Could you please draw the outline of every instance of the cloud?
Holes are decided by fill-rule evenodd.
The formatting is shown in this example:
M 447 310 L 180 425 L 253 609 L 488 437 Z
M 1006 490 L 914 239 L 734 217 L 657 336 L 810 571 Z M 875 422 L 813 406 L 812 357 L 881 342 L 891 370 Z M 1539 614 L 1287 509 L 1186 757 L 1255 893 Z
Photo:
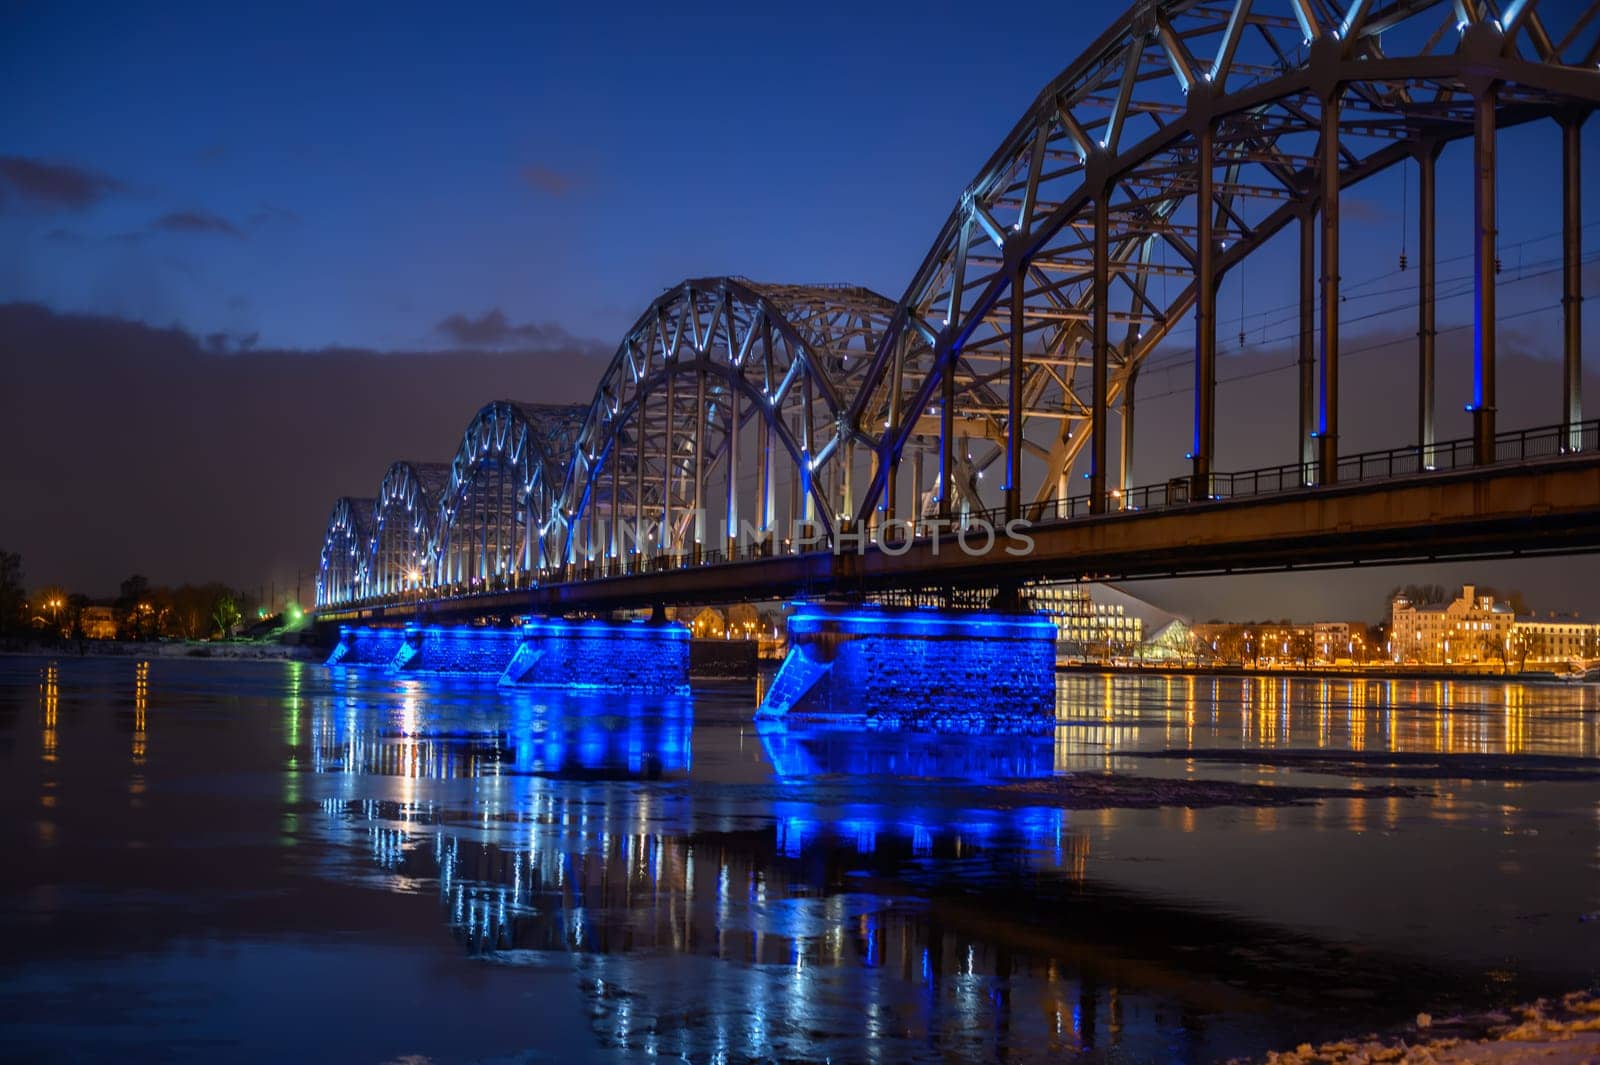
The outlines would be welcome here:
M 244 239 L 245 234 L 224 217 L 201 210 L 181 210 L 166 213 L 151 223 L 150 230 L 181 233 L 218 234 Z
M 521 175 L 524 181 L 535 190 L 554 197 L 564 197 L 576 187 L 576 182 L 572 175 L 538 164 L 531 164 L 522 168 Z
M 92 206 L 107 196 L 124 188 L 121 182 L 92 169 L 65 163 L 51 162 L 20 156 L 0 155 L 0 187 L 21 200 L 44 209 L 82 210 Z
M 516 348 L 531 350 L 544 350 L 576 343 L 587 345 L 588 341 L 577 341 L 560 325 L 532 323 L 513 325 L 500 308 L 493 308 L 475 318 L 459 313 L 449 315 L 435 326 L 435 332 L 453 344 L 462 348 L 488 350 L 502 350 Z

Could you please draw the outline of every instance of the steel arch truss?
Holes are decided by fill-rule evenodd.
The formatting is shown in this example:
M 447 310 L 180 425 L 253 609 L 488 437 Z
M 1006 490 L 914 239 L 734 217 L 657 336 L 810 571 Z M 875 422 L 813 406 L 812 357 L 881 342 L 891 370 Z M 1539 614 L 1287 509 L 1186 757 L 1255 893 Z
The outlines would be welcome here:
M 373 509 L 372 530 L 360 579 L 361 596 L 365 598 L 397 596 L 421 586 L 435 559 L 435 543 L 441 504 L 452 470 L 447 464 L 397 461 L 386 471 Z
M 580 406 L 542 405 L 499 400 L 482 408 L 467 428 L 448 474 L 440 502 L 432 565 L 435 585 L 489 588 L 512 586 L 519 575 L 546 564 L 539 551 L 538 531 L 548 520 L 585 407 Z
M 1333 4 L 1325 0 L 1138 3 L 1044 91 L 967 189 L 918 270 L 850 409 L 850 422 L 877 453 L 861 512 L 899 515 L 928 498 L 943 512 L 1003 502 L 1008 515 L 1038 515 L 1076 483 L 1088 488 L 1092 510 L 1116 505 L 1108 475 L 1109 418 L 1122 422 L 1121 488 L 1131 477 L 1132 386 L 1142 361 L 1191 308 L 1197 312 L 1195 479 L 1203 492 L 1214 451 L 1215 294 L 1220 278 L 1288 224 L 1299 219 L 1304 241 L 1321 227 L 1322 361 L 1316 419 L 1323 481 L 1332 479 L 1337 447 L 1338 190 L 1403 161 L 1429 165 L 1442 144 L 1458 139 L 1488 140 L 1488 255 L 1492 259 L 1493 130 L 1546 116 L 1574 123 L 1600 100 L 1594 5 L 1484 0 Z M 1493 437 L 1493 280 L 1480 249 L 1478 314 L 1490 323 L 1487 357 L 1480 351 L 1476 402 Z M 908 493 L 895 477 L 907 451 L 919 471 L 925 453 L 937 474 Z M 1313 262 L 1303 250 L 1302 303 Z M 1081 457 L 1088 482 L 1070 480 Z
M 657 299 L 624 337 L 588 409 L 545 540 L 547 558 L 582 564 L 611 556 L 682 557 L 726 550 L 743 526 L 770 536 L 770 550 L 784 550 L 796 522 L 829 531 L 851 509 L 853 452 L 861 435 L 851 428 L 846 413 L 894 310 L 886 298 L 861 287 L 760 284 L 736 277 L 686 281 Z
M 371 522 L 374 506 L 374 500 L 342 497 L 335 502 L 324 535 L 316 581 L 316 604 L 318 608 L 347 604 L 356 600 L 360 593 L 360 578 L 371 533 Z

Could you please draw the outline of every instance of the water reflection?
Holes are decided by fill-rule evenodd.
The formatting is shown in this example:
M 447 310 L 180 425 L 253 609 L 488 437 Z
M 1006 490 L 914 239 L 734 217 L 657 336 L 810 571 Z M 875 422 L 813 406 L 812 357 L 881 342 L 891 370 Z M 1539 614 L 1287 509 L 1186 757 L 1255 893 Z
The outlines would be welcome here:
M 439 809 L 326 800 L 322 808 L 331 828 L 365 837 L 370 864 L 390 874 L 396 891 L 436 884 L 443 919 L 469 954 L 508 965 L 537 964 L 552 954 L 571 956 L 602 1047 L 698 1060 L 787 1057 L 803 1060 L 915 1060 L 934 1047 L 953 1060 L 1036 1060 L 1113 1051 L 1132 1060 L 1207 1059 L 1238 1038 L 1239 1020 L 1285 998 L 1241 966 L 1233 987 L 1216 982 L 1213 965 L 1228 965 L 1225 943 L 1261 938 L 1250 926 L 1083 893 L 1088 839 L 1036 810 L 1015 823 L 972 824 L 831 822 L 780 811 L 776 829 L 682 835 L 638 830 L 638 812 L 622 801 L 565 801 L 540 791 L 511 840 L 479 838 L 438 826 Z M 572 807 L 589 807 L 583 824 Z M 1282 948 L 1263 941 L 1261 955 Z
M 790 780 L 836 775 L 885 776 L 904 778 L 950 778 L 973 782 L 1025 779 L 1051 775 L 1056 767 L 1056 753 L 1048 737 L 1003 735 L 973 736 L 926 733 L 866 732 L 820 728 L 793 729 L 764 723 L 757 728 L 764 750 L 778 776 Z
M 1115 753 L 1181 747 L 1296 748 L 1438 754 L 1525 754 L 1600 756 L 1600 685 L 1526 685 L 1512 682 L 1301 678 L 1281 677 L 1122 676 L 1063 674 L 1058 677 L 1057 768 L 1084 767 L 1097 760 L 1108 769 L 1118 764 Z
M 434 697 L 441 682 L 408 678 L 396 682 L 395 698 L 379 703 L 375 718 L 371 692 L 355 692 L 318 704 L 311 719 L 311 769 L 422 779 L 443 779 L 525 775 L 576 777 L 592 775 L 654 779 L 684 775 L 690 768 L 691 703 L 687 696 L 623 697 L 545 693 L 467 686 L 465 692 L 481 691 L 481 701 L 441 702 Z M 452 692 L 460 700 L 462 687 Z

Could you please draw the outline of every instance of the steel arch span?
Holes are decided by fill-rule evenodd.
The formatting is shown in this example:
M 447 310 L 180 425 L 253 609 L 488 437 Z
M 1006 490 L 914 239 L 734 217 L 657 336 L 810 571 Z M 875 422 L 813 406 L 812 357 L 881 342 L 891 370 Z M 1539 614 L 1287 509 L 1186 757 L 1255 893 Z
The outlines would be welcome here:
M 1477 181 L 1474 414 L 1480 451 L 1491 451 L 1494 438 L 1494 142 L 1496 128 L 1542 119 L 1560 123 L 1566 155 L 1567 327 L 1565 425 L 1577 425 L 1577 127 L 1600 99 L 1600 44 L 1591 40 L 1596 6 L 1521 0 L 1353 0 L 1343 8 L 1325 0 L 1211 3 L 1167 0 L 1137 4 L 1041 93 L 966 190 L 917 271 L 851 406 L 850 423 L 876 454 L 862 503 L 867 520 L 906 513 L 902 460 L 930 458 L 935 483 L 914 476 L 913 502 L 931 488 L 940 512 L 1002 504 L 1008 516 L 1041 517 L 1116 508 L 1131 484 L 1135 384 L 1141 363 L 1186 313 L 1196 312 L 1193 492 L 1210 497 L 1215 450 L 1216 294 L 1220 280 L 1277 232 L 1297 223 L 1300 237 L 1300 455 L 1305 485 L 1336 480 L 1339 431 L 1339 199 L 1343 190 L 1391 166 L 1414 166 L 1422 172 L 1418 446 L 1425 462 L 1433 439 L 1433 164 L 1444 144 L 1468 139 Z M 1067 502 L 1075 464 L 1087 480 L 1087 498 Z M 1151 280 L 1172 277 L 1177 295 L 1161 301 Z M 1120 435 L 1117 481 L 1112 481 L 1111 418 Z
M 385 473 L 373 508 L 370 535 L 360 576 L 360 591 L 363 598 L 396 596 L 421 586 L 428 568 L 433 562 L 441 502 L 452 470 L 448 464 L 396 461 Z
M 440 498 L 431 569 L 434 585 L 471 590 L 513 586 L 527 572 L 545 564 L 536 532 L 548 521 L 585 407 L 535 404 L 501 400 L 479 409 L 464 433 Z
M 687 280 L 656 299 L 626 334 L 601 381 L 580 430 L 545 539 L 547 559 L 580 564 L 631 556 L 636 560 L 706 557 L 728 550 L 743 524 L 771 540 L 771 550 L 797 549 L 787 534 L 800 521 L 829 531 L 851 508 L 857 434 L 846 422 L 847 411 L 894 310 L 892 302 L 868 289 L 852 286 L 762 284 L 739 277 Z
M 361 592 L 360 579 L 371 534 L 374 500 L 342 497 L 335 502 L 324 534 L 316 582 L 316 606 L 320 608 L 348 604 L 358 600 Z

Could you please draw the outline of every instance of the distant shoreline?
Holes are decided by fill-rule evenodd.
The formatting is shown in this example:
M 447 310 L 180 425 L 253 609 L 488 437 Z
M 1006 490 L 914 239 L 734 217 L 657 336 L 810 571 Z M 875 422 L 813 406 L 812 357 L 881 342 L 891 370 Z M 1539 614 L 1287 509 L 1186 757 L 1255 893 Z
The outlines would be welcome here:
M 0 646 L 0 655 L 16 657 L 95 658 L 150 658 L 205 661 L 286 661 L 319 662 L 326 658 L 326 650 L 309 643 L 303 644 L 184 641 L 136 641 L 88 640 L 81 647 L 75 642 L 69 641 L 53 644 L 38 643 Z

